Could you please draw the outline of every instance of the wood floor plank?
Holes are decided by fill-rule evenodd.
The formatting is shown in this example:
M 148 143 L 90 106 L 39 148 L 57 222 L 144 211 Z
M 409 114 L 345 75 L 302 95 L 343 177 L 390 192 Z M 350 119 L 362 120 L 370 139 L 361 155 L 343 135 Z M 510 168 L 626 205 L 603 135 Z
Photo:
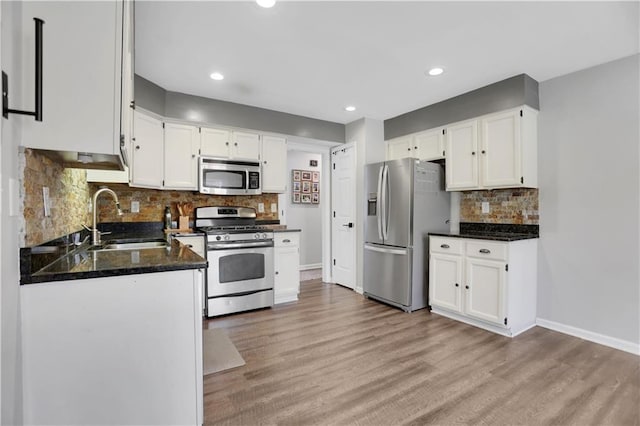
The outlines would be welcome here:
M 528 424 L 535 425 L 640 425 L 640 357 L 541 328 L 535 328 L 511 339 L 421 310 L 410 314 L 368 299 L 343 287 L 315 280 L 303 283 L 299 301 L 261 310 L 206 320 L 205 328 L 223 327 L 247 363 L 243 367 L 205 376 L 205 424 L 254 425 L 423 425 L 427 424 L 496 425 Z

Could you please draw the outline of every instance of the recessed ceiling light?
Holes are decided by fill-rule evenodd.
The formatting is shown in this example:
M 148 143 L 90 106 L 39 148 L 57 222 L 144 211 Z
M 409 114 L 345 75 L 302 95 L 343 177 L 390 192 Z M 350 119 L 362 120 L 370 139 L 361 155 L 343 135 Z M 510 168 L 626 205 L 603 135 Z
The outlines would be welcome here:
M 215 73 L 210 74 L 210 78 L 214 80 L 222 80 L 224 79 L 224 75 L 218 72 L 213 72 Z
M 274 6 L 276 2 L 276 0 L 256 0 L 256 3 L 260 6 L 264 8 L 270 8 Z
M 356 109 L 356 107 L 354 106 L 346 106 L 345 109 L 346 111 L 351 112 L 355 111 Z
M 442 74 L 444 70 L 443 69 L 443 68 L 438 67 L 434 67 L 428 71 L 428 74 L 431 76 L 436 76 Z

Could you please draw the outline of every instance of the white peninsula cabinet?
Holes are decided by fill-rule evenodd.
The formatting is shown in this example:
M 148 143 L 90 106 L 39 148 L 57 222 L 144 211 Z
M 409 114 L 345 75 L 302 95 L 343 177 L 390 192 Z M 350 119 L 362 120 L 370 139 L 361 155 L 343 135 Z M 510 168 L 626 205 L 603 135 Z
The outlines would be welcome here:
M 527 106 L 522 107 L 480 117 L 475 119 L 453 124 L 445 128 L 446 146 L 446 185 L 448 191 L 522 187 L 537 188 L 537 111 Z
M 21 286 L 24 425 L 56 424 L 73 425 L 105 424 L 112 425 L 150 425 L 169 424 L 194 425 L 203 423 L 202 350 L 202 288 L 203 272 L 199 270 L 173 271 L 31 284 Z
M 530 239 L 506 242 L 448 237 L 430 236 L 429 285 L 429 302 L 433 312 L 507 336 L 513 337 L 534 326 L 536 321 L 537 239 Z
M 34 86 L 34 18 L 43 19 L 43 100 L 42 122 L 25 117 L 21 144 L 30 148 L 77 153 L 101 154 L 93 159 L 99 163 L 106 158 L 114 167 L 121 164 L 121 134 L 126 136 L 128 128 L 121 128 L 123 105 L 129 104 L 132 88 L 130 66 L 132 62 L 129 40 L 132 34 L 130 9 L 133 2 L 120 0 L 105 2 L 34 2 L 28 1 L 22 2 L 22 19 L 19 29 L 22 40 L 23 75 L 9 75 L 10 108 L 33 110 Z M 15 99 L 30 100 L 21 105 L 15 105 Z M 24 96 L 10 96 L 21 92 Z M 125 127 L 129 117 L 125 117 Z
M 290 232 L 274 232 L 274 269 L 275 273 L 274 282 L 274 304 L 289 302 L 298 300 L 300 282 L 299 259 L 300 231 L 294 231 Z

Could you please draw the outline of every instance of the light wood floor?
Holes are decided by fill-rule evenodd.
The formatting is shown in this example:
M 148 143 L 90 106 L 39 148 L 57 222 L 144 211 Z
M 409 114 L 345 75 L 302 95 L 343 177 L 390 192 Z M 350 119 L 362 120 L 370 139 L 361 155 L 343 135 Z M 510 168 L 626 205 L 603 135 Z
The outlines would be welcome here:
M 424 310 L 409 314 L 370 300 L 342 287 L 317 281 L 303 282 L 299 301 L 268 309 L 208 320 L 205 328 L 224 328 L 246 362 L 246 366 L 206 376 L 204 382 L 205 424 L 257 425 L 262 424 L 307 425 L 483 424 L 492 425 L 520 424 L 535 425 L 640 425 L 640 357 L 538 327 L 511 339 L 432 314 Z

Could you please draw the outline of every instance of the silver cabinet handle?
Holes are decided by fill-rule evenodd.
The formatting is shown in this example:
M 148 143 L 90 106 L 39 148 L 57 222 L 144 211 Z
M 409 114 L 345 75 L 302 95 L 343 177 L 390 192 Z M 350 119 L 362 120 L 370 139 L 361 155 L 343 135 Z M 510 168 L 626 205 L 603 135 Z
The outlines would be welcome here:
M 479 252 L 485 254 L 489 254 L 490 252 L 490 250 L 486 249 L 480 249 Z
M 447 244 L 441 244 L 441 246 L 439 247 L 446 249 L 450 248 L 451 247 Z
M 292 241 L 289 239 L 285 239 L 281 242 L 285 243 L 289 243 Z

